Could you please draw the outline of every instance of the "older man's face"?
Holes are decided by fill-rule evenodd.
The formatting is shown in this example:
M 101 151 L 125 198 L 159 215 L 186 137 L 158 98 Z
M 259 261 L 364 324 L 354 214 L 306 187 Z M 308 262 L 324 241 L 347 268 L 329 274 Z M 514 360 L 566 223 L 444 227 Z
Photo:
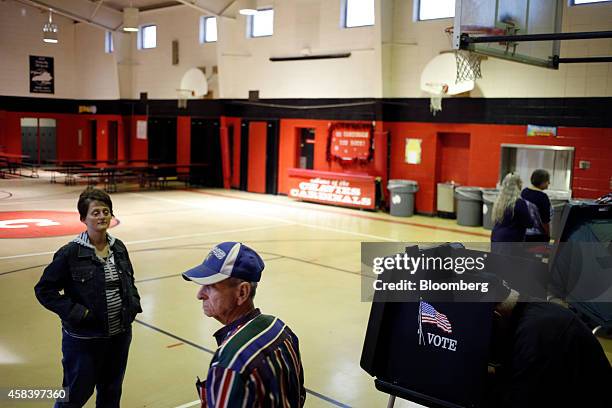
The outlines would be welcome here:
M 238 293 L 239 289 L 237 285 L 232 284 L 229 279 L 210 285 L 203 285 L 198 292 L 197 298 L 202 301 L 204 314 L 209 317 L 212 317 L 224 324 L 228 324 L 228 317 L 232 315 L 233 310 L 238 306 Z

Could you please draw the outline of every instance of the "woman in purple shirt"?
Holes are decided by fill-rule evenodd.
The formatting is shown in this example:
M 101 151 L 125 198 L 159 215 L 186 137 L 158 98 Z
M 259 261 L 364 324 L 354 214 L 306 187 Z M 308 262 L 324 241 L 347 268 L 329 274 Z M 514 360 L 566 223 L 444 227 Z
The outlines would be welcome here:
M 491 234 L 492 248 L 493 252 L 504 253 L 502 252 L 511 253 L 510 245 L 496 244 L 494 243 L 513 242 L 521 242 L 525 241 L 526 229 L 532 227 L 532 220 L 530 216 L 527 204 L 520 196 L 521 192 L 522 184 L 519 174 L 510 173 L 503 178 L 502 187 L 498 199 L 494 202 L 492 217 L 495 224 Z

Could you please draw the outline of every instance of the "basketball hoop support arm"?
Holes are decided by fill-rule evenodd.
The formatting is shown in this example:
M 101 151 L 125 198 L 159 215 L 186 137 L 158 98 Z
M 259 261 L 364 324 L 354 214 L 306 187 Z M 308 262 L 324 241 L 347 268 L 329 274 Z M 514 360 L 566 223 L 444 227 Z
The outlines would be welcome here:
M 594 32 L 557 33 L 539 34 L 509 35 L 471 37 L 465 34 L 461 35 L 461 49 L 467 49 L 470 44 L 483 43 L 506 42 L 548 41 L 555 40 L 570 40 L 591 39 L 612 38 L 612 31 L 598 31 Z
M 490 43 L 542 41 L 582 40 L 589 39 L 593 39 L 612 38 L 612 31 L 598 31 L 594 32 L 555 33 L 543 34 L 509 35 L 471 37 L 466 34 L 462 34 L 460 38 L 460 48 L 469 50 L 471 44 L 484 43 Z M 589 57 L 571 58 L 562 58 L 557 55 L 553 55 L 551 63 L 553 68 L 558 68 L 560 63 L 597 63 L 612 62 L 612 56 Z

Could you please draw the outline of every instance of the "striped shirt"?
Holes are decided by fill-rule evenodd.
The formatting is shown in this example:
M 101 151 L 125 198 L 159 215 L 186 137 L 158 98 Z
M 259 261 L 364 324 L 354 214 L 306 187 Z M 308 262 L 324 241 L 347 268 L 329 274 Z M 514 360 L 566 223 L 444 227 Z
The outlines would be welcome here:
M 99 261 L 103 263 L 105 276 L 105 289 L 107 308 L 109 335 L 112 336 L 122 332 L 121 323 L 121 317 L 122 301 L 120 293 L 120 280 L 119 276 L 120 270 L 116 267 L 112 247 L 116 239 L 107 233 L 109 249 L 109 255 L 105 258 L 97 257 Z M 95 248 L 90 241 L 87 232 L 83 232 L 73 240 L 81 245 L 93 249 L 95 252 Z
M 300 357 L 298 337 L 281 320 L 273 316 L 263 315 L 256 309 L 216 332 L 215 337 L 219 346 L 213 357 L 207 377 L 202 407 L 300 407 L 304 405 L 306 395 L 303 383 L 303 371 Z

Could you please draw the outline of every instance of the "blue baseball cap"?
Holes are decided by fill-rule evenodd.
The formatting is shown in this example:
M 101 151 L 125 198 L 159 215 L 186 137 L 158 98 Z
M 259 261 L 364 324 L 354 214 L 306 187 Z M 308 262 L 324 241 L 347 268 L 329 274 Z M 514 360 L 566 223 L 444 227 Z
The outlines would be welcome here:
M 201 285 L 210 285 L 221 281 L 231 277 L 240 279 L 250 282 L 259 282 L 261 277 L 261 273 L 265 266 L 261 257 L 251 248 L 239 242 L 224 242 L 215 246 L 208 254 L 204 260 L 203 263 L 181 274 L 185 280 L 190 280 Z

